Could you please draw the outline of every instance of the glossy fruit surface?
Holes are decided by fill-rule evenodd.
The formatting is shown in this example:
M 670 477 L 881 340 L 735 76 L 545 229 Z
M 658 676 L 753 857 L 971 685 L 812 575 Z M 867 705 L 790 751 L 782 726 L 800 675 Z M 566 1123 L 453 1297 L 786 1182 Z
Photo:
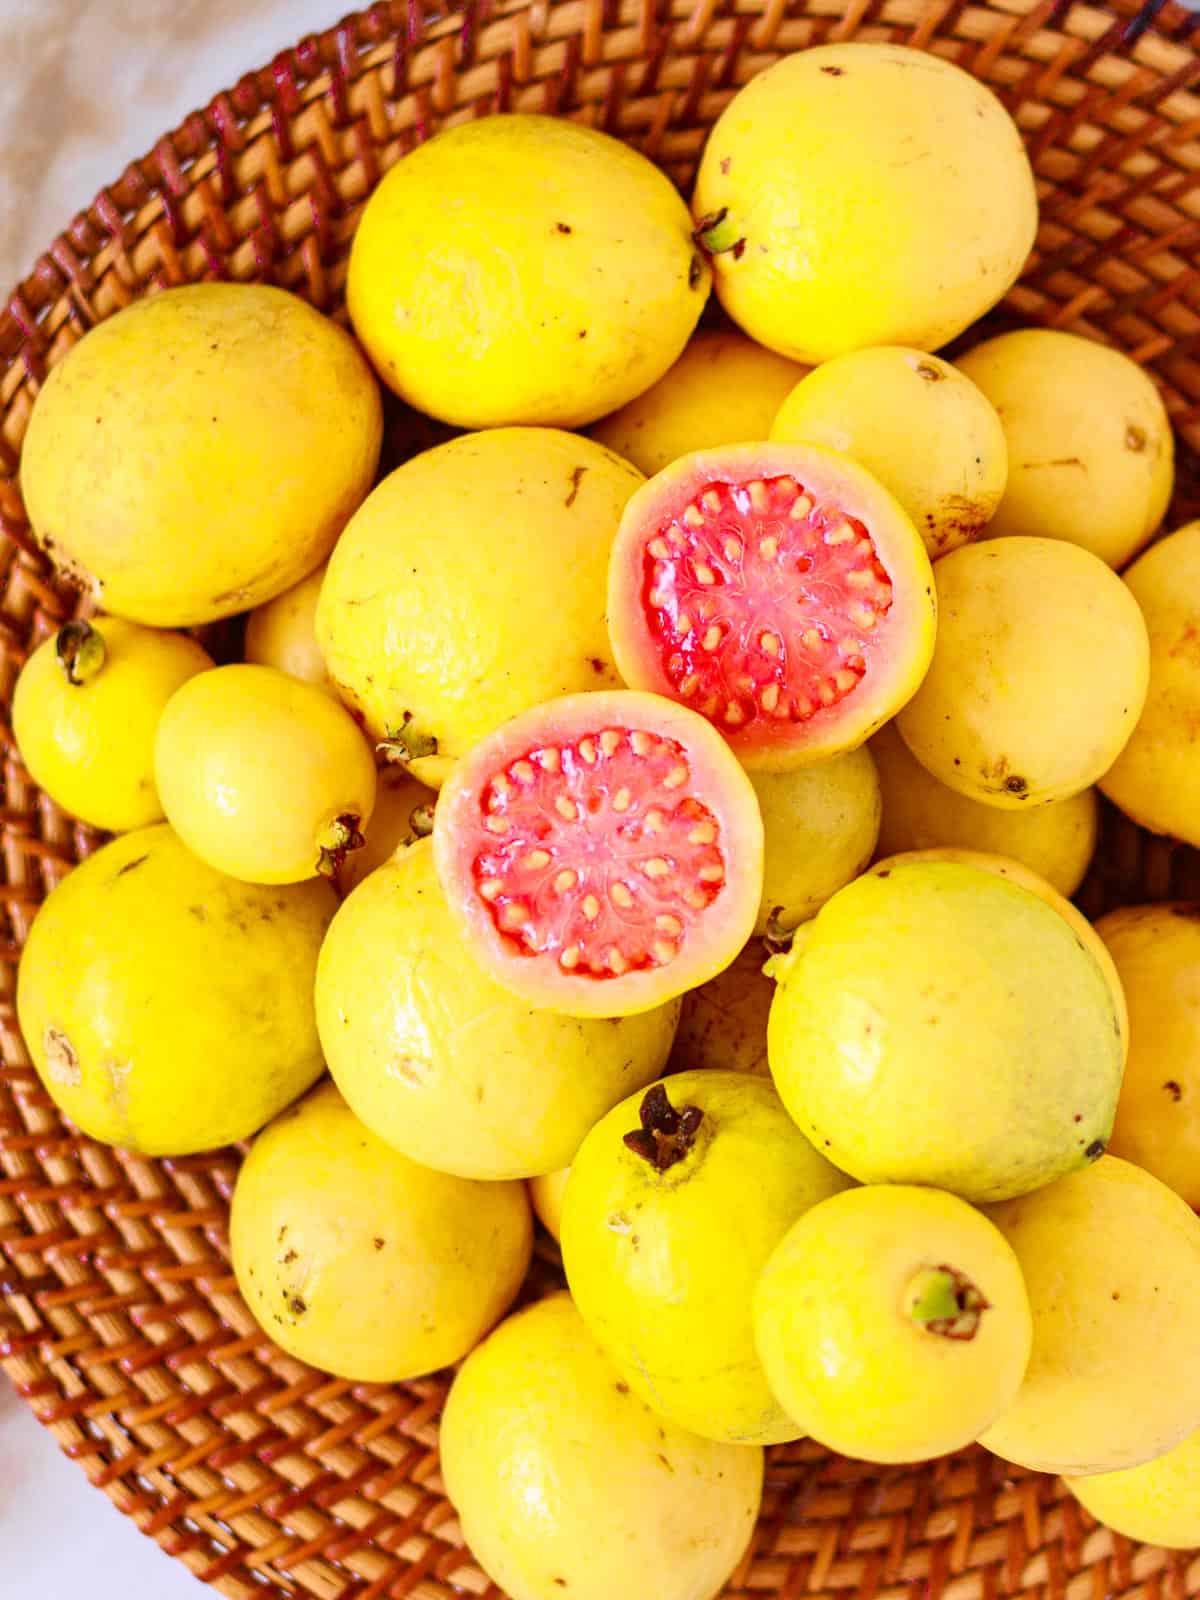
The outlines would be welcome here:
M 838 42 L 792 53 L 752 78 L 713 125 L 702 158 L 692 206 L 701 241 L 712 254 L 716 291 L 729 314 L 753 338 L 794 359 L 814 363 L 869 345 L 902 344 L 932 351 L 953 338 L 998 301 L 1018 276 L 1035 238 L 1038 210 L 1033 177 L 1019 132 L 1002 104 L 984 84 L 936 55 L 888 43 Z
M 658 696 L 620 691 L 564 697 L 513 719 L 461 760 L 442 792 L 435 815 L 434 848 L 439 878 L 457 926 L 480 965 L 528 1003 L 583 1017 L 628 1015 L 652 1008 L 702 983 L 729 964 L 751 935 L 761 899 L 763 832 L 755 791 L 727 745 L 700 716 Z
M 323 1084 L 259 1135 L 239 1172 L 230 1213 L 230 1243 L 239 1289 L 262 1328 L 288 1353 L 325 1371 L 360 1382 L 393 1382 L 422 1377 L 462 1358 L 508 1309 L 525 1276 L 531 1253 L 532 1223 L 525 1189 L 518 1183 L 485 1185 L 420 1167 L 375 1137 L 355 1118 L 332 1084 Z
M 771 1084 L 740 1073 L 693 1071 L 675 1075 L 618 1105 L 588 1135 L 573 1162 L 563 1208 L 562 1247 L 569 1288 L 586 1325 L 631 1387 L 658 1413 L 702 1436 L 746 1444 L 767 1444 L 797 1438 L 803 1430 L 773 1399 L 755 1349 L 751 1311 L 755 1282 L 773 1250 L 793 1222 L 815 1203 L 848 1186 L 849 1180 L 816 1152 L 790 1118 Z
M 1102 791 L 1138 825 L 1200 847 L 1200 747 L 1192 733 L 1200 721 L 1200 630 L 1196 627 L 1200 606 L 1200 521 L 1194 521 L 1154 545 L 1129 568 L 1124 578 L 1145 619 L 1150 639 L 1149 689 L 1142 713 L 1127 744 L 1101 782 Z
M 713 1069 L 744 1072 L 763 1077 L 770 1077 L 767 1055 L 767 1023 L 776 985 L 762 972 L 769 955 L 761 941 L 754 938 L 725 970 L 683 996 L 680 1020 L 669 1063 L 671 1070 Z
M 693 242 L 687 209 L 671 182 L 640 153 L 603 133 L 559 118 L 523 114 L 485 116 L 443 131 L 416 148 L 375 187 L 357 228 L 348 265 L 347 303 L 357 333 L 384 381 L 419 411 L 469 429 L 521 424 L 579 427 L 626 403 L 661 378 L 683 349 L 708 298 L 709 271 Z
M 343 902 L 322 948 L 316 983 L 317 1018 L 327 1061 L 343 1095 L 368 1127 L 410 1158 L 437 1169 L 480 1179 L 524 1178 L 565 1167 L 594 1123 L 623 1097 L 661 1074 L 678 1020 L 678 1003 L 667 1002 L 634 1017 L 579 1019 L 532 1007 L 496 982 L 466 951 L 434 872 L 432 846 L 421 840 L 377 869 Z
M 1026 1281 L 1033 1317 L 1033 1349 L 1026 1377 L 1014 1403 L 982 1437 L 982 1443 L 1006 1460 L 1043 1471 L 1079 1476 L 1136 1466 L 1176 1446 L 1200 1426 L 1200 1220 L 1165 1184 L 1127 1162 L 1108 1157 L 1045 1188 L 988 1210 L 1016 1252 Z
M 936 565 L 940 625 L 932 664 L 921 686 L 897 717 L 897 727 L 913 755 L 943 784 L 984 803 L 1018 810 L 1067 797 L 1095 784 L 1113 764 L 1133 732 L 1146 697 L 1150 661 L 1146 627 L 1127 587 L 1096 556 L 1069 543 L 1041 538 L 989 540 L 954 551 Z
M 671 696 L 695 709 L 719 728 L 748 768 L 784 771 L 861 744 L 908 699 L 922 679 L 932 654 L 935 626 L 932 573 L 923 546 L 905 511 L 866 471 L 847 458 L 812 445 L 750 444 L 687 456 L 645 484 L 627 503 L 613 550 L 609 578 L 609 625 L 617 667 L 629 685 Z
M 168 700 L 185 681 L 212 666 L 212 660 L 196 641 L 181 634 L 150 629 L 117 618 L 99 617 L 87 622 L 69 622 L 39 645 L 22 668 L 13 691 L 12 727 L 21 757 L 32 778 L 61 808 L 95 827 L 118 832 L 150 824 L 164 815 L 154 780 L 154 742 L 159 719 Z
M 643 480 L 635 469 L 592 441 L 552 429 L 520 428 L 466 435 L 411 459 L 380 484 L 355 516 L 330 561 L 317 612 L 317 636 L 339 693 L 360 713 L 370 735 L 409 761 L 420 781 L 440 784 L 450 765 L 507 719 L 556 695 L 617 686 L 605 621 L 605 591 L 609 554 L 626 501 Z
M 1162 1455 L 1137 1467 L 1081 1478 L 1068 1478 L 1065 1483 L 1076 1499 L 1102 1523 L 1130 1539 L 1168 1548 L 1190 1549 L 1200 1544 L 1200 1433 L 1195 1433 Z
M 767 439 L 779 407 L 807 369 L 733 331 L 703 330 L 695 335 L 681 356 L 659 382 L 591 429 L 593 437 L 650 476 L 693 451 Z
M 321 566 L 283 593 L 255 608 L 246 620 L 244 657 L 247 662 L 273 667 L 286 674 L 319 687 L 331 687 L 324 660 L 315 637 L 316 608 L 326 568 Z
M 782 965 L 767 1034 L 772 1075 L 788 1108 L 818 1149 L 863 1182 L 924 1183 L 979 1201 L 1023 1193 L 1098 1157 L 1110 1135 L 1124 1056 L 1113 996 L 1102 968 L 1058 911 L 1033 892 L 990 871 L 949 861 L 902 861 L 864 876 L 834 896 L 811 923 L 804 946 Z
M 252 883 L 295 883 L 320 872 L 331 876 L 341 858 L 359 845 L 374 804 L 377 777 L 371 751 L 349 714 L 326 693 L 270 667 L 235 663 L 194 678 L 173 696 L 160 719 L 156 740 L 155 775 L 164 812 L 187 845 L 217 869 Z
M 1195 1114 L 1200 1092 L 1200 906 L 1174 902 L 1121 908 L 1100 919 L 1095 928 L 1115 964 L 1129 1007 L 1130 1050 L 1110 1146 L 1112 1153 L 1147 1169 L 1194 1207 L 1200 1205 L 1200 1131 Z
M 755 931 L 759 934 L 788 931 L 814 915 L 832 894 L 856 877 L 870 863 L 878 837 L 881 809 L 879 782 L 871 752 L 862 747 L 786 773 L 757 772 L 751 776 L 763 818 L 765 846 L 763 895 Z
M 363 355 L 342 328 L 294 295 L 266 285 L 213 282 L 174 288 L 135 301 L 93 328 L 49 374 L 37 398 L 22 449 L 21 484 L 37 539 L 57 566 L 84 583 L 105 611 L 157 626 L 194 625 L 253 607 L 288 588 L 324 560 L 344 524 L 370 486 L 380 449 L 382 425 L 379 392 Z
M 816 443 L 851 456 L 869 470 L 900 502 L 921 534 L 932 561 L 978 536 L 993 516 L 1007 482 L 1007 447 L 1001 422 L 990 402 L 971 381 L 941 358 L 901 345 L 852 351 L 822 364 L 796 386 L 777 413 L 769 437 L 775 441 Z
M 939 781 L 915 759 L 892 723 L 877 732 L 870 744 L 882 792 L 882 818 L 877 848 L 881 856 L 940 847 L 950 847 L 1013 858 L 1040 875 L 1064 896 L 1073 894 L 1083 879 L 1095 851 L 1099 825 L 1098 794 L 1094 788 L 1023 811 L 1004 809 L 962 795 Z
M 981 389 L 998 411 L 1008 443 L 1010 464 L 1007 488 L 987 536 L 1031 536 L 1065 540 L 1087 549 L 1114 568 L 1124 567 L 1159 527 L 1171 497 L 1174 480 L 1174 437 L 1163 400 L 1147 371 L 1119 350 L 1056 329 L 1032 328 L 1008 333 L 976 345 L 957 361 L 957 367 Z
M 324 1069 L 313 1012 L 312 987 L 319 946 L 337 903 L 332 888 L 322 881 L 272 888 L 249 885 L 223 875 L 192 854 L 168 826 L 161 824 L 122 835 L 79 864 L 45 899 L 27 939 L 18 974 L 17 1003 L 21 1030 L 44 1086 L 65 1114 L 92 1138 L 159 1156 L 207 1150 L 250 1136 L 312 1084 Z
M 1031 1348 L 1031 1315 L 1021 1271 L 1011 1248 L 992 1223 L 964 1201 L 934 1189 L 886 1185 L 846 1191 L 804 1213 L 776 1248 L 760 1278 L 754 1302 L 757 1348 L 773 1391 L 786 1410 L 825 1446 L 859 1459 L 889 1463 L 930 1459 L 966 1447 L 1012 1402 L 1024 1375 Z
M 454 1381 L 441 1423 L 441 1462 L 448 1495 L 459 1515 L 466 1541 L 487 1574 L 513 1600 L 614 1600 L 620 1596 L 653 1596 L 655 1600 L 714 1600 L 747 1547 L 759 1509 L 763 1477 L 763 1451 L 701 1439 L 656 1416 L 626 1385 L 592 1340 L 567 1295 L 556 1295 L 511 1316 L 468 1358 Z

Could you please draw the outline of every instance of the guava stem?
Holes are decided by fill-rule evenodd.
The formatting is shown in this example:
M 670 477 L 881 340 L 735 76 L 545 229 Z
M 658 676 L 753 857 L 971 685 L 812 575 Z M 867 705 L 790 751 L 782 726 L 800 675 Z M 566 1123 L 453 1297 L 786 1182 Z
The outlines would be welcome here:
M 744 251 L 745 241 L 735 221 L 730 218 L 727 206 L 707 215 L 700 219 L 693 234 L 694 241 L 710 254 L 733 252 L 736 259 Z
M 365 845 L 365 838 L 359 827 L 360 817 L 353 813 L 342 813 L 330 820 L 318 833 L 316 842 L 318 850 L 317 872 L 328 878 L 334 876 L 350 852 Z
M 796 928 L 789 927 L 783 922 L 784 906 L 774 906 L 770 912 L 763 938 L 765 947 L 771 955 L 783 954 L 791 950 Z
M 623 1142 L 635 1154 L 652 1165 L 657 1172 L 663 1173 L 684 1159 L 691 1150 L 703 1119 L 703 1111 L 693 1104 L 677 1109 L 670 1102 L 666 1087 L 662 1083 L 652 1086 L 646 1093 L 639 1109 L 641 1127 L 625 1135 Z
M 946 1264 L 920 1268 L 909 1281 L 904 1294 L 904 1306 L 911 1319 L 925 1331 L 941 1337 L 967 1341 L 975 1338 L 983 1312 L 990 1308 L 983 1294 L 967 1276 Z
M 434 818 L 434 805 L 427 803 L 414 808 L 410 816 L 409 823 L 413 836 L 418 839 L 427 837 L 433 832 Z
M 438 754 L 438 741 L 435 736 L 423 733 L 412 727 L 413 715 L 411 711 L 405 711 L 398 726 L 385 728 L 386 737 L 376 745 L 377 752 L 389 763 L 406 765 L 415 760 Z
M 98 674 L 107 659 L 107 647 L 103 636 L 87 621 L 75 620 L 62 625 L 56 639 L 56 655 L 69 683 L 80 687 Z

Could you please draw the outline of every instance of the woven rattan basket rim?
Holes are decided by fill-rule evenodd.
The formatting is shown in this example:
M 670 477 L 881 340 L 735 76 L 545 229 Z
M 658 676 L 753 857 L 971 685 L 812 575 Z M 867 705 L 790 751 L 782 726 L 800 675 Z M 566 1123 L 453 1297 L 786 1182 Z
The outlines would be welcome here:
M 832 38 L 887 38 L 937 51 L 986 79 L 1015 113 L 1031 148 L 1044 203 L 1038 251 L 993 326 L 1030 322 L 1069 328 L 1118 345 L 1147 367 L 1163 390 L 1182 444 L 1175 521 L 1200 513 L 1200 65 L 1196 14 L 1174 3 L 1088 5 L 1038 0 L 498 0 L 430 18 L 417 1 L 376 5 L 281 53 L 166 134 L 60 233 L 0 310 L 0 688 L 5 707 L 23 657 L 76 603 L 32 547 L 18 488 L 20 442 L 44 373 L 92 323 L 153 288 L 210 275 L 274 280 L 339 316 L 346 250 L 363 195 L 412 144 L 449 121 L 503 108 L 577 115 L 638 145 L 686 188 L 705 131 L 737 87 L 781 53 Z M 0 1365 L 61 1446 L 146 1534 L 226 1595 L 361 1600 L 496 1595 L 468 1556 L 437 1476 L 436 1425 L 443 1380 L 389 1388 L 331 1380 L 274 1351 L 250 1320 L 228 1271 L 224 1225 L 236 1154 L 152 1162 L 98 1148 L 66 1129 L 27 1065 L 12 1006 L 14 967 L 37 904 L 97 838 L 60 814 L 28 780 L 5 725 L 0 958 Z M 1141 1547 L 1096 1527 L 1053 1479 L 1016 1472 L 977 1449 L 925 1468 L 881 1470 L 833 1458 L 807 1442 L 772 1452 L 762 1519 L 728 1596 L 981 1600 L 1012 1594 L 1071 1599 L 1200 1595 L 1200 1556 Z M 1139 898 L 1200 897 L 1198 859 L 1107 814 L 1102 848 L 1081 900 L 1090 912 Z M 547 1245 L 534 1284 L 551 1272 Z

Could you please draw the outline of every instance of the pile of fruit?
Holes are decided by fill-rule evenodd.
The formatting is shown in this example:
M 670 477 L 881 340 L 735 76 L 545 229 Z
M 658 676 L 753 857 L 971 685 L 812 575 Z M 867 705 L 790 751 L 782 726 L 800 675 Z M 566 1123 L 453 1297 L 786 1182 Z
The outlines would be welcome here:
M 1005 1460 L 1065 1476 L 1085 1507 L 1136 1538 L 1200 1544 L 1200 952 L 1200 911 L 1175 903 L 1116 911 L 1093 928 L 1070 903 L 1096 845 L 1098 789 L 1145 827 L 1200 846 L 1200 522 L 1154 543 L 1174 486 L 1172 429 L 1150 379 L 1113 349 L 1038 328 L 979 338 L 953 362 L 935 354 L 991 309 L 1019 275 L 1037 230 L 1036 188 L 1016 127 L 989 90 L 941 59 L 893 46 L 841 43 L 787 57 L 743 88 L 710 132 L 690 211 L 643 156 L 592 129 L 537 116 L 487 116 L 439 134 L 394 167 L 366 204 L 349 263 L 350 334 L 279 289 L 208 283 L 138 301 L 87 333 L 44 383 L 27 428 L 21 478 L 36 539 L 93 603 L 30 654 L 12 700 L 13 731 L 29 774 L 64 810 L 113 835 L 48 895 L 19 968 L 19 1022 L 49 1094 L 85 1134 L 157 1156 L 251 1139 L 231 1205 L 231 1258 L 246 1305 L 284 1351 L 350 1380 L 403 1381 L 459 1363 L 441 1429 L 444 1479 L 477 1560 L 515 1600 L 710 1600 L 742 1557 L 758 1510 L 766 1445 L 803 1436 L 870 1462 L 917 1462 L 980 1440 Z M 442 434 L 377 478 L 385 416 L 375 375 Z M 534 1210 L 560 1244 L 568 1289 L 510 1313 L 530 1264 Z M 713 283 L 727 320 L 696 331 Z

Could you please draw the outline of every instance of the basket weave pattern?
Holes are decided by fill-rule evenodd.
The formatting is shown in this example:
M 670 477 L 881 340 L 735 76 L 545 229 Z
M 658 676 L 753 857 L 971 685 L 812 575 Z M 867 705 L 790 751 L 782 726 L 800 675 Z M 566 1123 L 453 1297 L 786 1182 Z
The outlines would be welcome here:
M 32 545 L 17 485 L 20 444 L 40 379 L 91 324 L 152 289 L 211 276 L 274 281 L 339 315 L 347 251 L 361 201 L 385 168 L 438 127 L 487 111 L 528 110 L 575 115 L 636 144 L 687 188 L 707 130 L 735 89 L 784 52 L 835 38 L 889 39 L 938 51 L 991 84 L 1018 118 L 1037 170 L 1044 212 L 1036 257 L 993 321 L 1065 327 L 1116 343 L 1151 371 L 1164 390 L 1182 446 L 1175 522 L 1200 510 L 1200 16 L 1169 3 L 1110 0 L 1106 10 L 1062 0 L 487 0 L 432 21 L 411 1 L 376 5 L 243 78 L 129 168 L 52 244 L 0 312 L 0 697 L 6 707 L 24 656 L 76 606 Z M 438 1476 L 435 1423 L 446 1386 L 439 1378 L 398 1387 L 354 1385 L 307 1369 L 270 1346 L 240 1302 L 228 1264 L 225 1224 L 237 1153 L 153 1162 L 102 1148 L 69 1131 L 38 1084 L 16 1030 L 12 998 L 16 959 L 38 903 L 98 838 L 61 815 L 30 781 L 4 725 L 0 849 L 0 1364 L 60 1445 L 139 1527 L 228 1597 L 445 1600 L 455 1592 L 498 1598 L 466 1553 Z M 890 1600 L 1047 1600 L 1200 1595 L 1200 1558 L 1137 1546 L 1096 1527 L 1053 1479 L 1019 1472 L 976 1450 L 921 1469 L 880 1469 L 844 1461 L 806 1443 L 772 1451 L 762 1520 L 727 1595 Z M 1110 817 L 1084 907 L 1200 892 L 1199 859 Z

